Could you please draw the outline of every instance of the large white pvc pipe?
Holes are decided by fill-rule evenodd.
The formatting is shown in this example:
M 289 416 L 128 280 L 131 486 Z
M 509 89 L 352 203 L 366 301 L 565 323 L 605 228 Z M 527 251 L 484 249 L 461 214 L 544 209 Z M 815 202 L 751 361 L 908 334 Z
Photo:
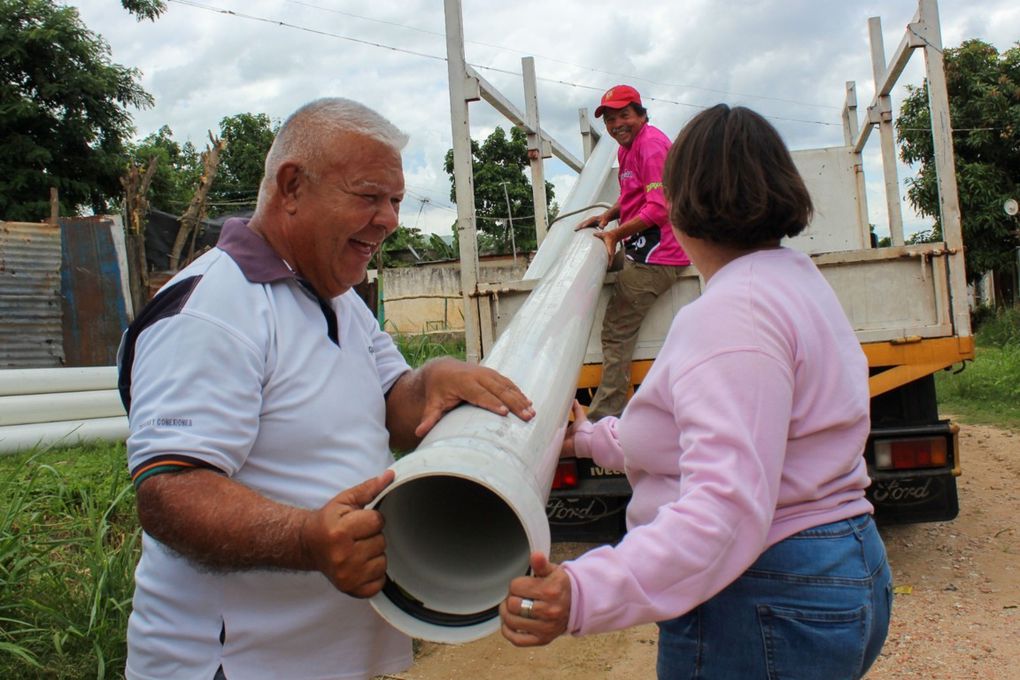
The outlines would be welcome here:
M 566 214 L 590 205 L 611 195 L 615 197 L 618 193 L 618 187 L 611 185 L 610 177 L 613 164 L 619 145 L 605 134 L 597 144 L 586 162 L 582 172 L 563 205 L 560 212 Z M 573 241 L 575 226 L 588 216 L 602 213 L 605 208 L 597 208 L 590 211 L 571 215 L 555 222 L 546 237 L 524 276 L 525 280 L 540 279 L 546 275 L 558 261 L 562 253 Z
M 482 363 L 510 377 L 533 401 L 537 416 L 526 423 L 512 416 L 501 417 L 478 408 L 463 405 L 446 415 L 413 453 L 395 462 L 396 480 L 374 503 L 385 518 L 388 584 L 370 602 L 395 627 L 416 638 L 453 643 L 470 641 L 487 635 L 499 628 L 497 609 L 513 577 L 527 573 L 531 550 L 549 551 L 550 537 L 545 506 L 608 262 L 604 246 L 589 233 L 570 230 L 556 260 Z M 578 183 L 589 195 L 571 194 L 575 205 L 590 205 L 603 185 L 581 181 L 589 171 L 608 177 L 608 170 L 589 160 Z M 541 248 L 557 244 L 550 234 Z M 597 156 L 611 164 L 609 153 Z
M 15 425 L 0 427 L 0 453 L 10 453 L 52 446 L 69 446 L 92 441 L 125 441 L 129 434 L 128 420 L 126 416 L 108 418 Z
M 0 370 L 0 396 L 36 394 L 113 389 L 117 387 L 118 374 L 116 366 L 80 367 Z
M 61 421 L 72 419 L 82 420 L 126 415 L 119 393 L 116 389 L 105 390 L 0 396 L 0 426 Z

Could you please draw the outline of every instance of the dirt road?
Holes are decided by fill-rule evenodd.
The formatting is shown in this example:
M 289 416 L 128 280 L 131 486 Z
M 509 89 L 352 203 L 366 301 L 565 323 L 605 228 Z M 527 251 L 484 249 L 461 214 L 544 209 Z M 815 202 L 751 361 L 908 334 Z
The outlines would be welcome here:
M 1020 435 L 986 426 L 963 426 L 961 433 L 964 474 L 960 481 L 961 515 L 952 523 L 883 527 L 898 591 L 889 638 L 867 680 L 1015 680 L 1020 677 Z M 562 638 L 548 647 L 534 650 L 515 649 L 496 634 L 468 645 L 452 646 L 423 643 L 413 668 L 388 680 L 564 680 L 583 679 L 628 680 L 654 678 L 657 629 L 652 624 L 619 632 L 583 638 Z M 553 559 L 563 559 L 589 547 L 581 544 L 556 545 Z

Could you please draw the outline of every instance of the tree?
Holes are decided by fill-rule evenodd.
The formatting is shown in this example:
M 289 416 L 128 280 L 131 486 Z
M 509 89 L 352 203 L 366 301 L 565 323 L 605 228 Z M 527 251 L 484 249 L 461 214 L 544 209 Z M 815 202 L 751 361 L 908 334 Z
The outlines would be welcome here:
M 382 244 L 382 259 L 384 267 L 389 268 L 408 266 L 421 259 L 425 259 L 425 251 L 429 242 L 419 229 L 415 227 L 407 227 L 401 224 Z M 410 258 L 404 255 L 409 252 Z
M 235 210 L 253 207 L 264 170 L 265 158 L 279 128 L 279 122 L 274 126 L 269 116 L 263 113 L 241 113 L 221 119 L 220 124 L 220 137 L 226 145 L 222 153 L 219 170 L 210 195 L 210 215 L 216 215 Z
M 127 156 L 125 142 L 134 130 L 127 107 L 150 107 L 154 101 L 138 84 L 139 71 L 111 63 L 108 44 L 83 24 L 75 8 L 55 5 L 51 0 L 0 0 L 0 219 L 38 221 L 49 215 L 49 189 L 55 186 L 59 190 L 62 210 L 76 212 L 79 207 L 87 207 L 98 213 L 108 211 L 112 200 L 120 197 L 120 180 Z
M 166 3 L 162 0 L 121 0 L 122 6 L 130 12 L 135 15 L 138 21 L 145 19 L 153 21 L 166 10 Z
M 471 143 L 473 161 L 475 211 L 480 237 L 479 250 L 508 253 L 514 245 L 517 251 L 530 251 L 536 247 L 535 214 L 531 182 L 525 171 L 529 166 L 526 135 L 521 128 L 511 127 L 509 139 L 502 127 L 498 127 L 480 144 L 474 139 Z M 453 150 L 449 149 L 445 158 L 445 169 L 451 180 L 451 200 L 456 201 L 455 179 L 453 175 Z M 554 192 L 552 183 L 546 182 L 546 193 L 550 208 L 550 216 L 555 215 Z M 513 226 L 513 241 L 511 241 L 507 208 L 508 199 Z
M 1020 197 L 1020 42 L 1000 55 L 994 47 L 979 40 L 967 40 L 958 47 L 945 50 L 944 59 L 952 125 L 956 172 L 962 218 L 968 280 L 973 282 L 989 270 L 1001 273 L 1009 271 L 1016 258 L 1015 249 L 1020 243 L 1020 219 L 1005 215 L 1003 205 L 1007 199 Z M 908 179 L 908 199 L 918 212 L 935 220 L 931 236 L 941 240 L 942 226 L 939 220 L 938 186 L 935 172 L 927 88 L 927 84 L 920 87 L 909 86 L 897 124 L 901 158 L 908 163 L 920 163 L 917 178 Z
M 436 234 L 425 234 L 418 228 L 399 225 L 396 231 L 383 242 L 382 253 L 384 267 L 389 268 L 409 266 L 419 261 L 424 262 L 452 259 L 455 255 L 450 245 L 445 242 Z M 409 254 L 412 249 L 415 254 Z M 407 254 L 412 255 L 408 259 Z
M 264 161 L 278 128 L 266 114 L 240 113 L 221 119 L 219 126 L 219 138 L 225 145 L 219 158 L 218 170 L 208 196 L 209 208 L 207 213 L 213 216 L 254 207 L 264 168 Z M 154 156 L 158 158 L 159 165 L 151 186 L 149 198 L 153 207 L 177 214 L 181 213 L 192 199 L 202 175 L 202 164 L 199 151 L 190 141 L 179 143 L 174 139 L 172 129 L 165 125 L 132 148 L 132 158 L 143 165 Z
M 198 184 L 201 171 L 201 164 L 198 151 L 189 140 L 180 145 L 173 137 L 173 130 L 167 125 L 163 125 L 160 129 L 144 138 L 131 149 L 131 155 L 136 164 L 145 165 L 153 158 L 157 159 L 156 171 L 149 188 L 148 199 L 152 207 L 167 212 L 178 214 L 187 206 Z

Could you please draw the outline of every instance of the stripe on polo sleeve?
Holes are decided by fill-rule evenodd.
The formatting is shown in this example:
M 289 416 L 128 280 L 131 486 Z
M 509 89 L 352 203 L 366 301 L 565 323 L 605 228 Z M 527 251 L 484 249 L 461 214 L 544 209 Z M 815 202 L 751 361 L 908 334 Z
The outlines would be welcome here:
M 223 474 L 223 471 L 207 462 L 197 458 L 181 454 L 161 454 L 150 458 L 137 465 L 131 472 L 131 480 L 136 490 L 143 481 L 153 476 L 166 473 L 179 472 L 186 469 L 208 469 Z

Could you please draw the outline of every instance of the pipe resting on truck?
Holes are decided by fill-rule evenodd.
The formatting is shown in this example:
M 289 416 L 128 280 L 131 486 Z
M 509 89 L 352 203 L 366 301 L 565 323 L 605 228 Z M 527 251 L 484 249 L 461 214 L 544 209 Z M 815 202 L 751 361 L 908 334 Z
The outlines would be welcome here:
M 416 451 L 395 462 L 396 479 L 373 503 L 385 518 L 387 584 L 370 602 L 388 622 L 412 637 L 446 643 L 468 642 L 499 629 L 498 605 L 507 595 L 510 579 L 528 573 L 531 551 L 549 552 L 550 534 L 545 508 L 575 390 L 578 373 L 584 357 L 606 271 L 607 255 L 603 242 L 587 231 L 573 232 L 583 212 L 549 234 L 535 259 L 544 261 L 542 278 L 482 363 L 512 379 L 532 400 L 537 414 L 529 423 L 463 404 L 446 415 L 426 437 Z M 611 177 L 616 143 L 607 138 L 597 145 L 563 208 L 565 213 L 598 201 Z

